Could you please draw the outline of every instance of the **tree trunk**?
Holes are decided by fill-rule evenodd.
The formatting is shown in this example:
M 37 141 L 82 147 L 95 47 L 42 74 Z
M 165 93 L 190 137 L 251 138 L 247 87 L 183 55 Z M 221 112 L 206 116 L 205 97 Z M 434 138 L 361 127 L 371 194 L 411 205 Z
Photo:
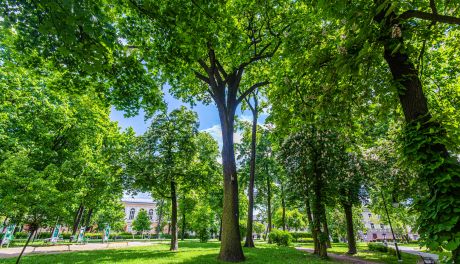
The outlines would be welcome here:
M 318 255 L 322 258 L 327 257 L 327 248 L 326 239 L 327 241 L 326 235 L 321 229 L 321 222 L 326 217 L 323 215 L 324 209 L 322 198 L 322 188 L 323 188 L 321 179 L 321 173 L 318 167 L 316 159 L 312 162 L 314 167 L 313 170 L 315 175 L 313 179 L 313 192 L 314 190 L 313 203 L 314 227 L 318 240 Z
M 310 201 L 308 194 L 307 193 L 306 200 L 306 205 L 307 217 L 309 224 L 310 231 L 312 234 L 312 236 L 314 244 L 314 254 L 320 255 L 319 254 L 319 243 L 318 236 L 314 227 L 314 221 L 311 210 Z
M 177 202 L 176 187 L 176 183 L 172 179 L 170 183 L 171 191 L 171 226 L 170 224 L 171 232 L 171 243 L 170 250 L 173 251 L 177 251 L 178 249 L 178 241 L 177 220 Z
M 161 225 L 161 223 L 163 215 L 163 202 L 165 201 L 161 200 L 159 206 L 159 216 L 158 218 L 156 232 L 157 230 L 157 238 L 160 239 Z
M 332 248 L 328 226 L 326 211 L 326 208 L 324 204 L 323 203 L 322 209 L 323 207 L 322 214 L 322 220 L 323 231 L 325 235 L 326 240 L 326 244 L 327 248 Z
M 271 185 L 270 178 L 268 175 L 268 170 L 266 171 L 267 175 L 266 181 L 267 187 L 267 213 L 268 231 L 267 235 L 269 235 L 272 229 L 272 223 L 271 204 Z M 270 239 L 268 239 L 269 243 L 271 242 Z
M 91 227 L 90 228 L 91 223 L 91 220 L 93 212 L 93 208 L 90 208 L 87 214 L 85 222 L 85 232 L 86 232 L 90 231 Z
M 284 232 L 286 229 L 286 207 L 284 193 L 284 188 L 282 183 L 281 186 L 281 197 L 282 213 L 282 228 Z
M 218 241 L 221 241 L 222 231 L 222 216 L 220 219 L 219 232 L 218 237 Z
M 374 17 L 376 21 L 383 24 L 383 30 L 384 57 L 389 66 L 393 78 L 399 86 L 398 95 L 406 121 L 407 133 L 406 145 L 410 144 L 410 155 L 416 159 L 419 163 L 424 165 L 422 177 L 430 188 L 429 195 L 425 200 L 420 202 L 419 206 L 423 208 L 419 220 L 419 232 L 424 233 L 430 237 L 451 237 L 451 242 L 454 237 L 450 235 L 460 231 L 460 219 L 458 219 L 453 228 L 448 230 L 441 227 L 446 226 L 452 226 L 451 219 L 456 215 L 455 211 L 459 209 L 458 204 L 452 197 L 456 197 L 460 192 L 459 177 L 460 164 L 456 158 L 450 157 L 446 146 L 441 140 L 447 136 L 445 130 L 439 122 L 431 120 L 431 115 L 429 111 L 427 101 L 423 91 L 422 83 L 419 77 L 418 70 L 405 52 L 403 34 L 401 27 L 398 23 L 398 15 L 394 12 L 387 13 L 389 6 Z M 382 4 L 384 0 L 373 0 L 378 5 Z M 395 29 L 399 30 L 401 34 L 392 34 Z M 460 244 L 452 253 L 460 251 Z M 432 227 L 435 222 L 437 227 Z M 441 206 L 444 210 L 438 210 Z
M 25 245 L 24 246 L 20 254 L 17 259 L 16 264 L 20 263 L 20 261 L 24 252 L 30 241 L 36 229 L 38 229 L 38 227 L 34 225 L 30 225 L 29 227 L 31 227 L 30 234 L 28 237 L 28 238 Z
M 345 202 L 342 203 L 344 209 L 346 221 L 347 230 L 348 250 L 347 254 L 352 254 L 352 255 L 357 253 L 356 242 L 354 231 L 353 221 L 352 204 Z
M 72 229 L 72 233 L 71 237 L 72 237 L 75 236 L 77 230 L 82 217 L 83 212 L 84 208 L 84 207 L 81 203 L 80 206 L 76 213 L 75 218 L 74 216 L 74 221 Z M 71 238 L 71 242 L 72 242 L 72 238 Z
M 181 239 L 183 242 L 185 238 L 186 222 L 185 202 L 184 203 L 182 215 L 182 226 L 181 235 Z M 184 199 L 185 200 L 185 196 Z
M 250 174 L 248 190 L 248 201 L 249 199 L 248 212 L 247 223 L 246 240 L 244 246 L 247 247 L 255 247 L 253 239 L 253 218 L 254 196 L 254 185 L 255 177 L 256 155 L 256 147 L 257 125 L 257 119 L 258 115 L 257 108 L 257 100 L 255 97 L 255 104 L 253 108 L 251 106 L 253 116 L 252 125 L 251 146 L 250 169 Z
M 222 215 L 222 231 L 221 246 L 219 255 L 219 259 L 223 261 L 236 262 L 245 260 L 240 240 L 241 242 L 241 237 L 239 227 L 239 209 L 238 188 L 238 184 L 234 151 L 233 133 L 234 131 L 234 117 L 236 106 L 236 102 L 234 102 L 229 104 L 225 107 L 219 104 L 218 105 L 222 131 L 223 146 L 222 151 L 223 172 L 224 180 L 223 212 Z M 230 96 L 227 100 L 231 100 Z

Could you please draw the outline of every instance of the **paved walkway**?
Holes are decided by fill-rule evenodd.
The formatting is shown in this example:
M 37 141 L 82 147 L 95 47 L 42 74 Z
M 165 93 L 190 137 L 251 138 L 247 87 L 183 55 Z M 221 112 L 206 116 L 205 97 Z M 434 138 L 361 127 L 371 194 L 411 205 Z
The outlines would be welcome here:
M 379 264 L 381 263 L 373 262 L 369 261 L 347 255 L 345 255 L 330 253 L 328 251 L 328 257 L 334 260 L 346 263 L 363 264 Z M 296 247 L 297 250 L 304 251 L 311 253 L 315 252 L 314 251 L 313 249 L 309 248 Z
M 77 245 L 79 244 L 71 245 L 59 245 L 40 247 L 34 247 L 30 246 L 26 248 L 24 254 L 32 254 L 38 253 L 42 254 L 51 253 L 57 253 L 79 251 L 83 251 L 100 250 L 105 249 L 129 247 L 134 246 L 146 246 L 161 243 L 159 242 L 138 242 L 134 241 L 132 242 L 122 242 L 100 243 L 90 243 L 83 245 Z M 0 258 L 8 258 L 15 257 L 19 255 L 23 247 L 13 247 L 11 248 L 0 248 Z
M 436 263 L 439 263 L 439 257 L 437 254 L 433 254 L 419 251 L 416 248 L 406 247 L 398 245 L 398 249 L 402 252 L 409 254 L 421 256 L 426 258 L 430 258 L 434 260 L 435 260 Z M 388 246 L 394 248 L 394 245 L 389 244 Z

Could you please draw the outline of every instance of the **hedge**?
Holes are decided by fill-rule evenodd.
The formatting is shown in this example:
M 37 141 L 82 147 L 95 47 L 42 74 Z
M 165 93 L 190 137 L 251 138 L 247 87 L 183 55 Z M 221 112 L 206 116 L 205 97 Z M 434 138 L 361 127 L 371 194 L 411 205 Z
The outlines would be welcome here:
M 307 232 L 289 232 L 292 236 L 295 242 L 299 242 L 301 241 L 303 242 L 307 240 L 311 240 L 312 238 L 312 234 Z
M 289 232 L 275 229 L 269 233 L 269 240 L 271 243 L 275 243 L 279 246 L 289 246 L 291 243 L 293 239 L 292 235 Z

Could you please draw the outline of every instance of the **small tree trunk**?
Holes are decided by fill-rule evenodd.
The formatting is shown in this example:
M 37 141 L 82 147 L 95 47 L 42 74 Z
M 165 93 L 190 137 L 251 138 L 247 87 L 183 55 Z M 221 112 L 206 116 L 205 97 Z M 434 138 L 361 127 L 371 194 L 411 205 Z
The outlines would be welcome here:
M 218 236 L 218 240 L 221 241 L 222 231 L 222 216 L 220 219 L 219 232 Z
M 85 228 L 86 226 L 85 232 L 91 231 L 89 230 L 91 229 L 90 225 L 93 212 L 93 208 L 90 208 L 87 214 L 85 222 Z
M 30 241 L 34 233 L 37 228 L 35 225 L 30 225 L 31 229 L 30 231 L 30 235 L 29 235 L 25 245 L 24 246 L 20 254 L 17 259 L 16 264 L 20 263 L 20 261 L 24 252 Z
M 311 211 L 310 200 L 308 193 L 306 195 L 306 205 L 307 217 L 309 224 L 310 231 L 312 234 L 312 236 L 314 244 L 314 254 L 319 254 L 319 242 L 315 227 L 314 226 L 315 224 L 314 223 L 313 216 Z
M 286 229 L 286 207 L 284 193 L 284 187 L 282 183 L 281 186 L 281 196 L 282 212 L 282 228 L 284 232 Z
M 72 237 L 75 236 L 77 230 L 83 213 L 84 208 L 82 204 L 80 204 L 80 206 L 76 213 L 75 218 L 74 216 L 74 221 L 72 229 L 72 233 L 71 237 Z M 72 242 L 72 238 L 71 238 L 71 242 Z
M 267 186 L 267 219 L 268 225 L 267 232 L 267 236 L 269 235 L 272 229 L 272 224 L 271 205 L 271 185 L 270 178 L 267 174 L 266 182 Z M 269 236 L 268 238 L 268 242 L 271 243 Z M 268 174 L 268 169 L 267 172 Z
M 185 238 L 186 224 L 186 219 L 185 204 L 184 205 L 183 209 L 182 222 L 181 239 L 183 242 Z
M 318 255 L 323 258 L 327 257 L 327 246 L 326 242 L 327 238 L 325 233 L 321 229 L 321 220 L 324 220 L 325 216 L 323 215 L 324 209 L 322 198 L 322 182 L 321 178 L 322 174 L 318 166 L 317 161 L 315 155 L 315 159 L 313 162 L 313 170 L 314 174 L 313 183 L 313 189 L 314 193 L 313 202 L 314 227 L 314 228 L 318 238 Z
M 176 187 L 176 183 L 172 179 L 170 183 L 171 185 L 171 226 L 170 224 L 171 232 L 171 245 L 170 250 L 173 251 L 177 251 L 178 249 L 178 242 L 177 221 L 177 204 Z
M 163 200 L 161 200 L 159 206 L 159 215 L 157 223 L 157 228 L 156 228 L 158 239 L 160 239 L 161 225 L 161 223 L 163 215 Z
M 253 117 L 252 123 L 251 146 L 250 169 L 250 174 L 248 190 L 248 201 L 249 199 L 247 222 L 246 239 L 244 247 L 255 247 L 253 239 L 253 218 L 254 196 L 254 185 L 255 177 L 256 155 L 256 147 L 257 125 L 257 99 L 255 94 L 254 97 L 255 103 L 254 107 L 250 106 L 252 111 Z
M 347 229 L 348 250 L 347 254 L 356 254 L 357 252 L 355 235 L 354 232 L 353 221 L 352 204 L 345 202 L 342 203 L 344 209 L 346 221 Z

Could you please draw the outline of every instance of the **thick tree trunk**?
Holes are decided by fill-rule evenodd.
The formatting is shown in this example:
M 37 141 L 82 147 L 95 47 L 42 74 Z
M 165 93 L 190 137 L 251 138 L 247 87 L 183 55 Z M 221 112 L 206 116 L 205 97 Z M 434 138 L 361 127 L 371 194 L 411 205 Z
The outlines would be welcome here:
M 224 182 L 223 210 L 222 217 L 222 231 L 221 246 L 219 255 L 219 259 L 223 261 L 236 262 L 245 260 L 240 240 L 241 242 L 241 237 L 239 227 L 239 209 L 238 184 L 234 151 L 233 133 L 234 131 L 234 117 L 236 106 L 236 102 L 233 104 L 227 104 L 227 107 L 223 107 L 222 105 L 218 105 L 222 131 L 223 146 L 222 151 L 223 170 Z
M 249 202 L 248 209 L 247 223 L 246 240 L 244 246 L 247 247 L 255 247 L 253 239 L 253 218 L 254 196 L 254 185 L 255 177 L 256 155 L 256 147 L 257 125 L 257 105 L 256 103 L 252 111 L 253 117 L 252 123 L 251 146 L 250 169 L 250 174 L 248 190 L 248 198 Z
M 321 220 L 323 228 L 323 231 L 325 235 L 326 240 L 326 244 L 327 248 L 332 248 L 329 231 L 328 226 L 326 211 L 326 208 L 324 204 L 323 203 L 322 210 L 322 220 Z
M 315 226 L 314 221 L 314 217 L 312 214 L 310 203 L 310 199 L 308 195 L 306 197 L 306 205 L 307 217 L 309 224 L 310 231 L 312 234 L 312 236 L 314 244 L 314 254 L 319 254 L 319 243 L 318 236 L 314 227 Z
M 348 250 L 347 254 L 355 254 L 357 253 L 356 242 L 354 231 L 353 221 L 352 204 L 345 202 L 342 203 L 344 209 L 346 222 L 347 230 Z
M 177 251 L 178 249 L 178 243 L 177 212 L 177 201 L 176 188 L 176 184 L 174 180 L 171 180 L 170 184 L 171 192 L 171 223 L 170 227 L 171 233 L 171 243 L 170 250 L 173 251 Z
M 449 236 L 454 233 L 460 232 L 460 219 L 458 219 L 453 229 L 441 230 L 432 227 L 433 223 L 437 223 L 440 227 L 444 223 L 448 226 L 452 225 L 450 216 L 454 216 L 460 205 L 451 199 L 460 193 L 459 177 L 460 165 L 457 159 L 449 156 L 446 145 L 441 140 L 446 137 L 445 130 L 439 122 L 431 120 L 431 116 L 423 89 L 418 70 L 410 59 L 409 55 L 405 53 L 403 33 L 398 22 L 398 15 L 394 12 L 387 13 L 388 9 L 384 9 L 373 18 L 383 25 L 384 58 L 388 64 L 394 80 L 399 86 L 398 95 L 409 131 L 407 141 L 412 146 L 411 154 L 420 164 L 424 164 L 425 168 L 422 176 L 430 189 L 430 196 L 418 206 L 424 207 L 419 220 L 420 224 L 419 232 L 425 233 L 431 237 Z M 384 0 L 373 0 L 377 5 L 381 5 Z M 460 246 L 452 252 L 460 252 Z M 442 206 L 444 210 L 437 210 Z M 451 201 L 448 205 L 445 201 Z
M 323 189 L 321 178 L 321 173 L 318 167 L 316 159 L 313 163 L 314 169 L 313 190 L 314 194 L 313 199 L 313 208 L 312 206 L 314 218 L 313 220 L 314 224 L 314 229 L 316 233 L 318 240 L 318 255 L 323 258 L 327 257 L 327 248 L 326 239 L 327 241 L 326 235 L 321 229 L 321 222 L 326 217 L 323 215 L 324 209 L 322 198 L 322 187 Z

